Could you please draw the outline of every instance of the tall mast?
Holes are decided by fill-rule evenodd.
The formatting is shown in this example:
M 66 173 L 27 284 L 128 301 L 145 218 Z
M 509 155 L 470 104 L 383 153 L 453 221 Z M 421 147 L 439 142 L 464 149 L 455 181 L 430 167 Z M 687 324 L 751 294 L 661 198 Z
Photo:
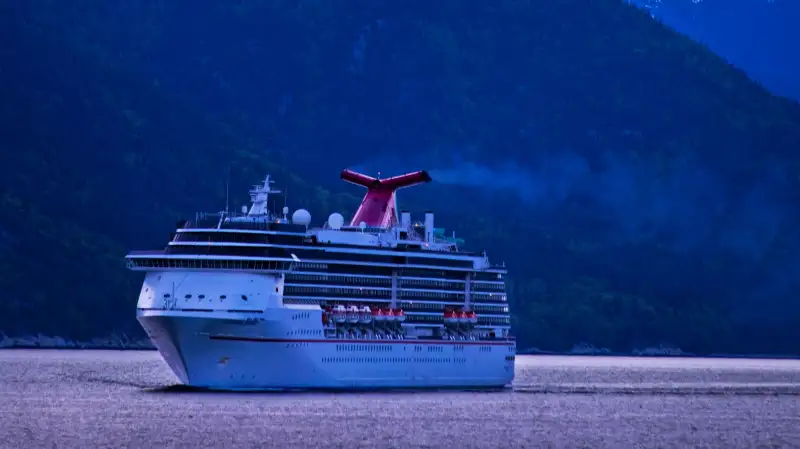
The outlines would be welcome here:
M 250 195 L 252 204 L 247 215 L 251 217 L 256 216 L 265 216 L 269 215 L 269 194 L 281 192 L 278 190 L 273 190 L 270 185 L 274 183 L 267 174 L 263 185 L 255 185 L 250 191 Z
M 229 212 L 229 198 L 230 176 L 230 165 L 228 165 L 226 171 L 226 196 L 225 211 L 225 215 L 228 216 Z

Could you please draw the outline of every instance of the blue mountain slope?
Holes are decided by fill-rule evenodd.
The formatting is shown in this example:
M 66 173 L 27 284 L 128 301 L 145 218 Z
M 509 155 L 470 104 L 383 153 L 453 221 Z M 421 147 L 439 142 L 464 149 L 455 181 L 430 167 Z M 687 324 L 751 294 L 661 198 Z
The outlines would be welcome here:
M 291 207 L 309 206 L 315 218 L 335 210 L 352 214 L 357 192 L 337 180 L 338 170 L 349 165 L 388 175 L 410 169 L 429 168 L 438 182 L 401 193 L 404 208 L 437 210 L 437 222 L 511 267 L 510 300 L 521 345 L 563 350 L 583 341 L 623 351 L 666 342 L 696 352 L 795 352 L 800 307 L 795 299 L 800 277 L 800 176 L 800 106 L 774 96 L 712 52 L 651 19 L 644 11 L 616 0 L 540 2 L 503 1 L 466 5 L 456 0 L 428 3 L 363 2 L 362 8 L 322 1 L 221 3 L 187 12 L 177 4 L 78 0 L 63 2 L 35 0 L 7 5 L 0 29 L 0 113 L 2 153 L 0 251 L 5 251 L 0 331 L 92 335 L 135 326 L 132 310 L 137 278 L 124 272 L 120 258 L 125 249 L 163 245 L 170 226 L 180 217 L 224 204 L 223 172 L 232 164 L 234 195 L 269 171 L 289 184 Z
M 800 40 L 800 29 L 797 25 L 800 20 L 800 2 L 787 0 L 630 0 L 653 13 L 654 17 L 671 27 L 705 44 L 714 51 L 761 82 L 774 93 L 800 100 L 800 60 L 797 56 L 797 44 Z

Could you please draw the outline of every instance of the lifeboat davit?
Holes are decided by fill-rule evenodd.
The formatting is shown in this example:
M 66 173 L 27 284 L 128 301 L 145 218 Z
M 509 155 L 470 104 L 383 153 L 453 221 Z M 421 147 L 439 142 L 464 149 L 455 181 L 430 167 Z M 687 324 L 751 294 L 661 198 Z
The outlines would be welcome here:
M 348 323 L 355 324 L 359 322 L 360 318 L 360 312 L 358 307 L 354 305 L 347 307 L 347 311 L 346 320 Z
M 333 308 L 333 319 L 335 323 L 344 323 L 346 320 L 346 315 L 347 311 L 343 305 L 338 305 Z
M 367 306 L 362 306 L 360 309 L 360 313 L 359 322 L 363 324 L 367 324 L 371 322 L 372 320 L 372 313 L 371 309 Z
M 454 324 L 458 322 L 458 318 L 455 311 L 451 309 L 447 309 L 444 313 L 444 319 L 445 323 L 450 324 Z
M 332 307 L 330 306 L 325 306 L 322 311 L 321 317 L 323 326 L 324 325 L 328 325 L 331 319 Z
M 406 317 L 403 310 L 401 309 L 393 309 L 393 314 L 395 321 L 404 322 Z

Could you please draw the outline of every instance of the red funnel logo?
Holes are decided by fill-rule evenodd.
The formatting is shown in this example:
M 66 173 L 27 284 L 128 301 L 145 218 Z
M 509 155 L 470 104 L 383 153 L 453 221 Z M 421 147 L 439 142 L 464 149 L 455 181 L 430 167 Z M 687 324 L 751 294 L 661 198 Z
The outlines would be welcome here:
M 368 190 L 351 221 L 349 226 L 358 226 L 362 222 L 371 227 L 390 227 L 397 223 L 396 199 L 395 193 L 398 189 L 428 182 L 432 180 L 426 171 L 420 171 L 403 175 L 382 179 L 375 178 L 346 169 L 341 172 L 341 179 L 367 188 Z

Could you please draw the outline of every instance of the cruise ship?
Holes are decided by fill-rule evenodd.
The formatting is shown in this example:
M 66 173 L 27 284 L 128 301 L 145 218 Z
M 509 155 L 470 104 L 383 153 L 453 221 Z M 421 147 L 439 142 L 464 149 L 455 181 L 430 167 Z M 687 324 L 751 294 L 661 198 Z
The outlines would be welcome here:
M 462 241 L 434 226 L 434 214 L 426 211 L 421 222 L 413 221 L 410 213 L 397 209 L 396 190 L 432 181 L 426 171 L 380 179 L 344 169 L 341 179 L 366 188 L 366 194 L 348 225 L 340 213 L 332 213 L 323 224 L 314 227 L 307 209 L 271 211 L 269 197 L 277 193 L 269 176 L 250 190 L 250 205 L 243 206 L 241 212 L 197 213 L 194 220 L 181 220 L 164 250 L 130 252 L 126 257 L 127 268 L 146 273 L 137 303 L 137 318 L 169 367 L 184 385 L 219 390 L 435 388 L 496 388 L 510 385 L 514 376 L 516 344 L 510 333 L 510 319 L 505 288 L 506 267 L 491 264 L 485 252 L 464 252 Z

